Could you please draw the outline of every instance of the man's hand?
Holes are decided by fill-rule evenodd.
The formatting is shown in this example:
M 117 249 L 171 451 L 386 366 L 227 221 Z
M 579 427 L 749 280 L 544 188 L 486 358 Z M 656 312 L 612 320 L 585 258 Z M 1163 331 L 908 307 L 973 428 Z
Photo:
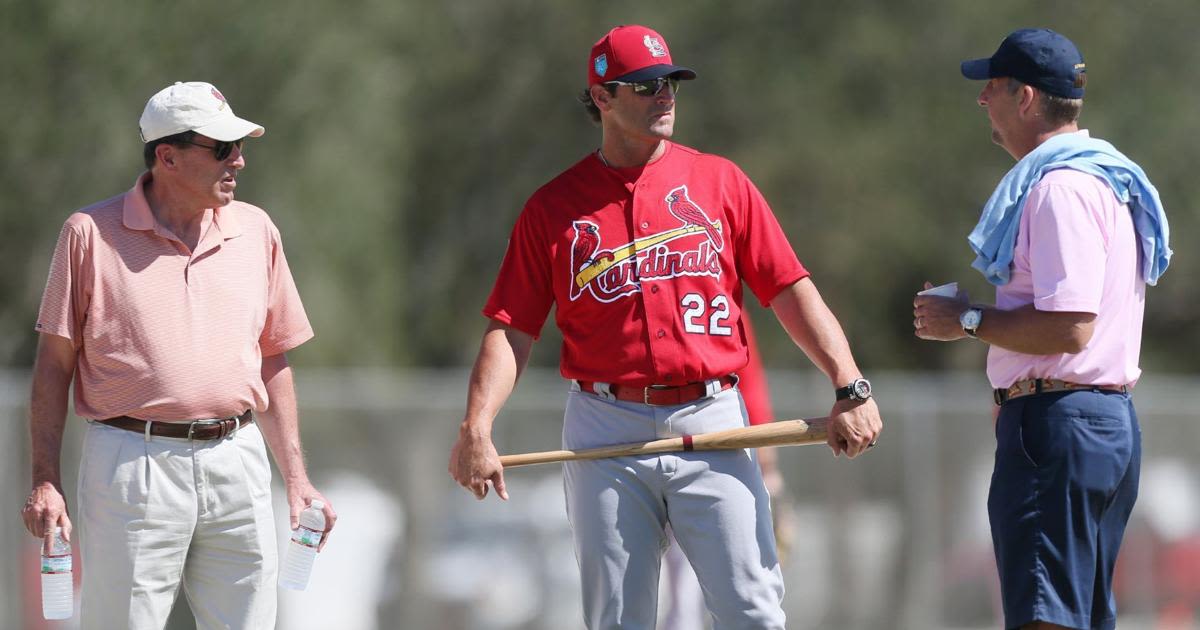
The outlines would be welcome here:
M 29 495 L 22 510 L 22 517 L 27 530 L 34 536 L 40 538 L 46 538 L 48 534 L 52 534 L 54 527 L 62 527 L 63 538 L 69 542 L 72 529 L 71 522 L 68 515 L 65 501 L 60 491 L 55 485 L 48 482 L 43 482 L 34 486 Z
M 285 482 L 288 503 L 290 511 L 290 530 L 295 530 L 299 525 L 299 514 L 310 505 L 313 500 L 320 500 L 324 505 L 323 509 L 325 524 L 325 528 L 317 552 L 321 551 L 328 541 L 329 535 L 337 520 L 337 515 L 331 503 L 306 480 L 289 483 Z
M 932 295 L 918 295 L 914 297 L 913 323 L 916 337 L 928 340 L 951 341 L 967 337 L 959 320 L 960 315 L 970 307 L 969 298 L 966 292 L 960 292 L 954 297 L 944 297 Z M 933 288 L 932 283 L 926 282 L 924 288 L 928 289 Z
M 503 501 L 508 499 L 503 476 L 503 467 L 500 462 L 499 456 L 489 436 L 462 430 L 458 439 L 452 449 L 449 462 L 449 472 L 458 484 L 469 490 L 481 501 L 487 496 L 489 480 L 499 496 Z
M 773 530 L 776 542 L 777 555 L 781 564 L 786 563 L 797 542 L 797 516 L 793 498 L 786 488 L 781 486 L 777 491 L 770 493 L 770 499 Z
M 777 465 L 777 447 L 759 447 L 757 452 L 764 483 L 769 495 L 773 527 L 779 561 L 784 564 L 795 545 L 796 537 L 796 517 L 793 498 L 787 489 L 784 478 Z
M 873 445 L 882 429 L 882 423 L 875 400 L 857 401 L 846 399 L 835 402 L 829 416 L 827 443 L 836 456 L 844 453 L 850 458 L 855 458 Z

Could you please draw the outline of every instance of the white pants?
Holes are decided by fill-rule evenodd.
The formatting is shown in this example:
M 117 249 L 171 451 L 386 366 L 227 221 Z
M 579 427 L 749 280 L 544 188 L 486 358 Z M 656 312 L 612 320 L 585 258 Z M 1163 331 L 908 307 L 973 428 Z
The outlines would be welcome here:
M 785 618 L 781 605 L 784 587 L 775 547 L 768 495 L 752 450 L 686 452 L 564 463 L 565 494 L 581 575 L 585 623 L 589 629 L 649 629 L 655 626 L 661 558 L 667 544 L 664 528 L 668 523 L 695 570 L 716 630 L 784 628 Z M 569 395 L 563 430 L 563 447 L 574 449 L 695 434 L 744 426 L 746 414 L 736 387 L 689 405 L 658 407 L 606 399 L 579 391 L 575 386 Z
M 262 629 L 275 627 L 277 552 L 270 491 L 271 472 L 262 435 L 254 424 L 220 440 L 200 441 L 152 436 L 147 440 L 142 434 L 90 422 L 84 441 L 78 488 L 82 581 L 81 627 L 88 629 L 163 629 L 182 584 L 199 629 Z

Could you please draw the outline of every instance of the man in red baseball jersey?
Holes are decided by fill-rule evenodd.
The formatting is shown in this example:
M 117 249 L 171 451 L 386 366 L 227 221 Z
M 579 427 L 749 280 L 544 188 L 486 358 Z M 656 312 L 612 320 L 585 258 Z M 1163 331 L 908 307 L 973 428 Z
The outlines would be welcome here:
M 575 449 L 743 427 L 748 420 L 735 375 L 748 361 L 741 311 L 743 280 L 761 302 L 771 307 L 793 340 L 829 378 L 836 395 L 830 414 L 829 447 L 855 458 L 873 443 L 881 428 L 880 416 L 839 324 L 821 298 L 759 191 L 733 163 L 671 142 L 679 82 L 696 78 L 692 69 L 674 65 L 663 37 L 645 26 L 618 26 L 596 42 L 589 57 L 585 106 L 602 127 L 602 146 L 537 191 L 528 201 L 515 226 L 495 287 L 483 311 L 490 320 L 470 382 L 466 413 L 449 462 L 453 478 L 482 500 L 490 486 L 507 499 L 502 467 L 490 436 L 493 420 L 511 392 L 551 308 L 564 338 L 560 371 L 570 382 L 563 432 L 563 447 Z M 695 569 L 717 628 L 783 628 L 782 585 L 763 476 L 750 450 L 625 457 L 564 464 L 564 486 L 581 574 L 585 622 L 589 628 L 653 627 L 657 604 L 657 582 L 668 523 Z

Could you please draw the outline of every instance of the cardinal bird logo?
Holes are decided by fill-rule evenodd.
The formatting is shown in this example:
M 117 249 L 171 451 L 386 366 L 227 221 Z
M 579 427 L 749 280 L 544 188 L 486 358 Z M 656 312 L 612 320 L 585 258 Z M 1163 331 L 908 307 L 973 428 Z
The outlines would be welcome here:
M 688 197 L 687 185 L 682 185 L 669 192 L 665 198 L 670 212 L 686 224 L 703 228 L 715 249 L 720 252 L 723 248 L 723 238 L 721 234 L 719 224 L 714 224 L 708 217 L 705 212 Z
M 598 231 L 598 226 L 593 223 L 585 221 L 574 221 L 573 225 L 575 229 L 576 235 L 571 252 L 571 257 L 573 273 L 592 263 L 600 244 L 600 239 Z

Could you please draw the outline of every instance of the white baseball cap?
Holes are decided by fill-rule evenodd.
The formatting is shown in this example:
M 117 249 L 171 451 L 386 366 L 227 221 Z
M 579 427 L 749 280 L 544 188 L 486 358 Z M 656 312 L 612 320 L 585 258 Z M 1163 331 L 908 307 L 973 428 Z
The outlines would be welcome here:
M 192 131 L 219 141 L 231 142 L 248 136 L 259 137 L 265 133 L 265 129 L 260 125 L 237 117 L 224 97 L 213 85 L 203 82 L 178 82 L 160 91 L 149 99 L 139 121 L 141 137 L 144 143 L 187 131 Z

